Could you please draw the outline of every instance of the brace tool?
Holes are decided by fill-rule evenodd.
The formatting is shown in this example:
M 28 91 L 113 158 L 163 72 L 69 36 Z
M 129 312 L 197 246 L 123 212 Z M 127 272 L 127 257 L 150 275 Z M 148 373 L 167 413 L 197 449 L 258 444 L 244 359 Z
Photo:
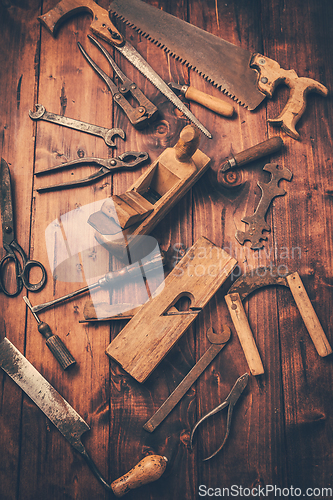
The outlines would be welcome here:
M 80 11 L 87 11 L 93 15 L 93 21 L 90 28 L 94 34 L 113 46 L 125 57 L 163 94 L 190 120 L 209 138 L 213 138 L 210 133 L 199 121 L 161 78 L 151 67 L 145 59 L 135 50 L 131 44 L 127 42 L 111 21 L 109 17 L 109 12 L 101 7 L 91 0 L 62 0 L 52 9 L 38 18 L 53 35 L 61 22 Z
M 32 307 L 32 312 L 36 313 L 79 295 L 90 291 L 96 288 L 107 288 L 114 284 L 118 283 L 126 278 L 130 276 L 134 278 L 142 275 L 141 265 L 133 264 L 116 271 L 112 271 L 107 273 L 96 282 L 66 295 L 45 303 L 37 305 Z M 144 272 L 146 273 L 160 267 L 161 263 L 161 254 L 159 251 L 151 260 L 145 263 L 144 268 Z
M 60 337 L 52 333 L 50 326 L 46 323 L 41 321 L 35 313 L 31 304 L 28 297 L 24 296 L 23 299 L 32 313 L 38 324 L 38 330 L 43 336 L 46 340 L 46 344 L 63 369 L 65 370 L 74 365 L 76 361 L 71 354 L 63 342 Z
M 205 353 L 194 366 L 163 404 L 149 420 L 144 424 L 143 428 L 149 432 L 153 432 L 169 414 L 198 378 L 209 365 L 221 350 L 223 349 L 230 338 L 231 332 L 229 327 L 223 325 L 222 333 L 215 333 L 212 327 L 207 330 L 207 337 L 211 344 L 211 345 Z
M 257 207 L 253 215 L 244 217 L 242 221 L 250 226 L 248 230 L 244 231 L 238 230 L 235 235 L 235 237 L 239 243 L 243 245 L 247 241 L 251 241 L 251 249 L 256 250 L 263 247 L 262 240 L 267 240 L 267 236 L 262 235 L 264 230 L 270 232 L 271 228 L 266 222 L 265 217 L 267 211 L 274 197 L 286 195 L 286 191 L 283 189 L 278 187 L 280 180 L 285 179 L 289 181 L 292 179 L 292 173 L 288 168 L 279 169 L 277 164 L 271 163 L 264 166 L 263 170 L 271 173 L 271 178 L 270 182 L 266 184 L 258 182 L 257 184 L 263 193 Z
M 225 298 L 233 323 L 237 333 L 252 375 L 259 375 L 265 372 L 252 333 L 242 302 L 250 293 L 260 288 L 271 285 L 283 285 L 290 289 L 305 325 L 319 355 L 323 357 L 332 353 L 332 350 L 302 282 L 301 278 L 297 272 L 292 273 L 275 266 L 265 267 L 261 266 L 239 277 L 230 288 Z
M 42 171 L 36 172 L 35 175 L 37 176 L 50 173 L 74 166 L 95 164 L 102 167 L 97 172 L 83 179 L 60 184 L 43 187 L 36 190 L 39 192 L 45 192 L 74 187 L 78 187 L 92 183 L 107 175 L 119 170 L 131 170 L 141 165 L 149 159 L 148 153 L 142 152 L 131 152 L 133 151 L 123 153 L 116 158 L 108 159 L 89 157 L 78 159 L 64 163 Z
M 6 337 L 0 344 L 0 366 L 15 383 L 19 386 L 50 420 L 74 448 L 83 456 L 92 472 L 101 484 L 109 491 L 120 497 L 130 490 L 158 479 L 163 473 L 167 464 L 167 458 L 157 455 L 148 455 L 142 460 L 128 473 L 109 484 L 102 476 L 96 465 L 88 453 L 81 440 L 82 435 L 91 429 L 82 418 L 56 390 L 49 383 Z
M 223 402 L 210 412 L 201 418 L 195 425 L 191 433 L 190 439 L 190 443 L 191 449 L 193 444 L 193 437 L 195 432 L 198 427 L 203 421 L 227 407 L 228 407 L 227 419 L 226 432 L 224 439 L 220 447 L 212 454 L 208 457 L 202 460 L 206 461 L 217 455 L 217 454 L 223 447 L 230 433 L 231 423 L 233 412 L 234 407 L 247 385 L 249 377 L 250 376 L 246 373 L 238 378 L 232 389 L 229 394 Z
M 230 104 L 214 96 L 205 93 L 191 86 L 178 84 L 173 82 L 169 82 L 169 86 L 175 91 L 183 95 L 187 99 L 198 103 L 220 115 L 227 117 L 231 117 L 234 112 L 234 107 Z
M 0 260 L 0 290 L 6 295 L 10 297 L 15 297 L 22 291 L 23 286 L 30 291 L 35 292 L 41 289 L 45 284 L 47 275 L 44 266 L 39 262 L 35 260 L 29 260 L 21 247 L 16 240 L 15 235 L 13 210 L 12 201 L 12 194 L 10 173 L 8 165 L 4 159 L 1 159 L 1 214 L 3 242 L 3 247 L 6 251 L 6 255 Z M 13 292 L 6 289 L 5 280 L 5 269 L 11 261 L 15 266 L 16 284 L 16 288 Z M 29 278 L 30 272 L 32 268 L 39 268 L 42 274 L 40 281 L 36 283 L 30 283 Z M 15 252 L 19 254 L 21 261 L 20 261 Z
M 103 138 L 107 146 L 112 147 L 116 147 L 115 142 L 112 140 L 114 136 L 119 135 L 124 141 L 125 137 L 125 132 L 119 128 L 107 129 L 103 127 L 98 126 L 86 123 L 82 121 L 66 117 L 67 116 L 58 115 L 54 113 L 47 112 L 44 106 L 40 104 L 35 104 L 36 109 L 35 113 L 29 110 L 29 116 L 33 121 L 42 120 L 53 123 L 73 129 L 79 131 Z
M 97 65 L 91 58 L 83 48 L 81 44 L 78 41 L 78 47 L 85 58 L 92 67 L 104 81 L 112 94 L 114 100 L 123 110 L 134 127 L 141 129 L 156 118 L 158 114 L 158 109 L 141 91 L 120 69 L 112 58 L 109 52 L 93 37 L 88 35 L 89 40 L 97 46 L 107 59 L 114 71 L 118 80 L 118 85 L 115 85 L 111 78 L 102 70 Z M 139 107 L 133 108 L 125 96 L 129 96 L 130 94 L 137 102 Z

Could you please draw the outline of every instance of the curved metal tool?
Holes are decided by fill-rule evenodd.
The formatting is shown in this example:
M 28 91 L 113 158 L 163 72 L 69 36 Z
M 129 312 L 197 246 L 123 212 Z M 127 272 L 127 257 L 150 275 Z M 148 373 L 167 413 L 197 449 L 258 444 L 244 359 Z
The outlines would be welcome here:
M 42 120 L 46 121 L 67 127 L 72 129 L 91 134 L 103 138 L 107 146 L 112 147 L 116 147 L 115 142 L 112 140 L 114 136 L 119 135 L 124 141 L 125 137 L 125 133 L 121 128 L 106 129 L 106 128 L 90 124 L 74 119 L 48 112 L 46 110 L 44 106 L 40 104 L 35 104 L 36 109 L 35 113 L 29 110 L 29 116 L 33 121 Z
M 237 380 L 229 394 L 223 402 L 210 412 L 201 418 L 195 425 L 192 430 L 190 438 L 190 445 L 192 449 L 193 443 L 193 437 L 195 432 L 198 427 L 203 421 L 227 407 L 228 407 L 227 422 L 226 431 L 224 439 L 220 447 L 212 454 L 208 457 L 202 460 L 206 461 L 210 459 L 216 455 L 223 447 L 230 433 L 231 423 L 233 412 L 234 407 L 238 400 L 248 383 L 249 375 L 246 373 L 237 379 Z
M 186 393 L 197 379 L 209 365 L 226 344 L 230 338 L 231 332 L 229 327 L 223 325 L 222 333 L 215 333 L 212 327 L 207 330 L 207 337 L 211 344 L 211 345 L 205 353 L 190 371 L 167 399 L 157 411 L 143 427 L 147 432 L 153 432 L 161 422 L 165 419 L 180 400 Z
M 132 151 L 123 153 L 116 158 L 111 158 L 107 159 L 90 157 L 82 158 L 67 162 L 42 171 L 36 172 L 36 176 L 54 172 L 73 166 L 86 165 L 96 165 L 101 167 L 98 171 L 85 178 L 68 182 L 44 187 L 36 189 L 39 192 L 44 192 L 81 186 L 89 184 L 105 176 L 118 170 L 131 170 L 140 166 L 150 158 L 147 152 L 134 152 Z
M 131 81 L 118 67 L 108 51 L 92 36 L 88 35 L 89 40 L 102 52 L 115 72 L 118 82 L 117 86 L 112 80 L 90 57 L 78 41 L 78 46 L 81 52 L 87 61 L 104 81 L 112 94 L 114 100 L 123 110 L 134 127 L 141 129 L 156 118 L 158 114 L 158 109 L 141 91 L 134 82 Z M 130 95 L 135 99 L 139 106 L 133 108 L 125 96 L 129 96 Z
M 271 163 L 264 166 L 263 170 L 271 173 L 271 178 L 270 182 L 266 184 L 258 182 L 257 183 L 262 192 L 262 196 L 256 209 L 253 215 L 244 217 L 241 221 L 251 226 L 245 231 L 237 230 L 235 237 L 239 243 L 243 245 L 247 241 L 251 241 L 251 249 L 256 250 L 263 247 L 262 240 L 267 240 L 267 236 L 262 235 L 264 230 L 270 232 L 271 228 L 267 223 L 265 219 L 266 213 L 274 197 L 285 195 L 286 191 L 283 189 L 278 187 L 280 180 L 285 179 L 289 181 L 292 179 L 292 173 L 288 168 L 279 169 L 277 164 Z

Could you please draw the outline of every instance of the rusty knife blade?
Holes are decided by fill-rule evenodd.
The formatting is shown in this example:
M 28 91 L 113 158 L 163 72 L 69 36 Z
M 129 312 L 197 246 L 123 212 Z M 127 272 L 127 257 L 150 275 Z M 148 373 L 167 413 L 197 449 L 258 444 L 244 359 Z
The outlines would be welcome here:
M 69 404 L 47 381 L 8 339 L 4 338 L 0 344 L 0 366 L 7 374 L 30 398 L 43 412 L 77 451 L 84 455 L 85 449 L 81 441 L 81 435 L 91 429 L 88 425 L 74 409 Z
M 267 97 L 257 89 L 258 72 L 250 67 L 252 53 L 240 47 L 234 45 L 193 25 L 139 0 L 114 0 L 110 6 L 111 11 L 123 21 L 134 28 L 151 41 L 194 70 L 225 93 L 250 110 L 254 109 Z

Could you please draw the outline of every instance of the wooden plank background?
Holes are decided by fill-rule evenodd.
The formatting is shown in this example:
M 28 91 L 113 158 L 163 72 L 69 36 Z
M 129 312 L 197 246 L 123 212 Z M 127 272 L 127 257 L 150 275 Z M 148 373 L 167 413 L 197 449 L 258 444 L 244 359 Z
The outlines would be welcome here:
M 218 488 L 250 489 L 272 485 L 278 489 L 266 497 L 292 496 L 292 488 L 312 488 L 317 498 L 332 497 L 332 426 L 332 356 L 319 358 L 288 289 L 280 287 L 260 290 L 246 301 L 246 308 L 266 372 L 260 381 L 252 377 L 236 408 L 230 437 L 221 453 L 206 463 L 201 459 L 221 444 L 225 430 L 225 413 L 218 414 L 203 425 L 196 435 L 194 451 L 189 448 L 190 431 L 196 419 L 223 401 L 236 379 L 249 369 L 223 300 L 230 282 L 216 294 L 192 326 L 144 385 L 136 382 L 105 355 L 105 349 L 126 322 L 81 323 L 87 294 L 40 313 L 40 317 L 62 338 L 78 362 L 75 368 L 64 374 L 49 351 L 22 299 L 25 290 L 16 298 L 1 297 L 1 336 L 6 335 L 87 422 L 92 429 L 83 437 L 87 450 L 110 482 L 126 472 L 149 452 L 164 455 L 169 459 L 168 469 L 160 480 L 128 494 L 127 499 L 191 500 L 219 493 Z M 37 193 L 38 186 L 80 177 L 96 171 L 87 167 L 44 178 L 34 177 L 34 172 L 83 155 L 106 157 L 133 150 L 148 152 L 153 162 L 165 148 L 174 145 L 187 121 L 122 55 L 114 54 L 118 64 L 160 109 L 160 119 L 142 132 L 136 131 L 119 108 L 115 107 L 104 84 L 84 60 L 76 45 L 79 40 L 104 70 L 108 68 L 98 51 L 86 41 L 92 17 L 84 12 L 64 22 L 54 39 L 39 23 L 36 17 L 55 6 L 55 0 L 3 0 L 0 5 L 1 155 L 9 164 L 13 182 L 17 240 L 30 256 L 46 265 L 49 281 L 41 292 L 28 295 L 34 306 L 84 286 L 74 275 L 69 283 L 53 276 L 48 254 L 53 243 L 45 237 L 45 228 L 68 212 L 126 190 L 145 169 L 117 173 L 87 187 L 45 194 Z M 297 127 L 302 137 L 297 142 L 266 123 L 267 118 L 277 116 L 287 100 L 287 90 L 281 87 L 253 113 L 236 105 L 233 119 L 222 118 L 196 104 L 189 104 L 193 113 L 213 133 L 213 141 L 203 136 L 199 148 L 211 158 L 211 168 L 153 232 L 163 250 L 169 250 L 175 259 L 179 245 L 190 246 L 202 235 L 232 254 L 239 262 L 238 273 L 273 263 L 299 272 L 331 345 L 333 341 L 331 321 L 333 272 L 332 247 L 332 99 L 309 94 L 307 108 Z M 275 60 L 285 69 L 295 69 L 298 75 L 316 79 L 332 90 L 333 3 L 329 0 L 252 1 L 184 0 L 178 1 L 146 1 L 250 51 L 262 53 Z M 0 500 L 34 500 L 105 499 L 111 497 L 95 479 L 87 466 L 35 405 L 1 371 L 0 378 Z M 272 228 L 263 250 L 255 252 L 238 244 L 234 237 L 236 229 L 245 229 L 241 218 L 254 212 L 261 194 L 256 181 L 269 182 L 269 176 L 261 168 L 271 160 L 293 172 L 292 182 L 280 182 L 288 193 L 272 202 L 267 219 Z M 232 340 L 153 435 L 141 428 L 209 346 L 205 334 L 209 325 L 220 331 L 224 322 L 232 328 Z M 165 81 L 185 82 L 219 97 L 221 92 L 129 28 L 119 23 L 122 32 Z M 220 164 L 233 154 L 278 134 L 284 139 L 283 151 L 240 170 L 241 182 L 239 189 L 217 187 L 215 176 Z M 49 111 L 110 128 L 114 126 L 125 129 L 126 141 L 116 138 L 117 150 L 109 150 L 101 139 L 43 122 L 33 123 L 27 113 L 38 101 Z M 98 3 L 108 9 L 107 0 Z

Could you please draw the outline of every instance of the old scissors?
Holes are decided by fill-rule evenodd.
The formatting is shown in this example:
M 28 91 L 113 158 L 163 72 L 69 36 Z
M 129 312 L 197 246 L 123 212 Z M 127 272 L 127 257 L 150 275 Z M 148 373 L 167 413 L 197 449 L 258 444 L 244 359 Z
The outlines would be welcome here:
M 130 170 L 136 168 L 141 165 L 149 159 L 148 153 L 144 152 L 131 152 L 133 151 L 123 153 L 116 158 L 112 158 L 108 159 L 89 157 L 73 160 L 42 171 L 36 172 L 36 175 L 40 175 L 60 170 L 69 167 L 83 165 L 97 165 L 101 167 L 98 171 L 87 177 L 80 180 L 76 180 L 65 183 L 48 186 L 36 189 L 39 192 L 44 192 L 81 186 L 89 184 L 99 179 L 104 176 L 119 170 Z
M 198 427 L 203 421 L 227 407 L 228 409 L 226 431 L 224 439 L 220 447 L 212 454 L 208 457 L 203 460 L 206 461 L 210 459 L 216 455 L 220 451 L 224 445 L 229 435 L 234 407 L 238 400 L 248 383 L 249 376 L 246 372 L 245 374 L 238 378 L 236 382 L 231 390 L 229 394 L 223 402 L 214 409 L 200 419 L 195 425 L 192 430 L 190 438 L 190 443 L 191 449 L 193 444 L 193 436 L 195 432 Z
M 123 110 L 134 127 L 141 129 L 156 118 L 158 114 L 158 109 L 141 91 L 134 82 L 131 81 L 120 69 L 112 58 L 110 54 L 95 38 L 90 35 L 88 35 L 89 40 L 96 45 L 106 58 L 114 71 L 119 83 L 116 85 L 108 75 L 102 70 L 97 65 L 90 57 L 83 48 L 81 44 L 78 41 L 78 46 L 83 55 L 88 62 L 104 81 L 111 92 L 114 100 Z M 130 94 L 138 104 L 138 107 L 133 108 L 125 96 L 129 96 Z
M 1 212 L 3 243 L 3 247 L 6 251 L 6 255 L 0 260 L 0 289 L 6 296 L 15 297 L 20 293 L 24 285 L 27 290 L 35 292 L 41 289 L 44 285 L 46 281 L 46 272 L 44 267 L 40 262 L 33 260 L 28 260 L 26 254 L 18 243 L 15 238 L 13 211 L 10 173 L 8 165 L 4 159 L 1 159 Z M 5 279 L 5 267 L 11 262 L 15 264 L 16 288 L 14 291 L 9 291 L 4 284 Z M 29 278 L 30 270 L 34 267 L 38 267 L 42 273 L 42 279 L 37 283 L 30 283 Z M 15 252 L 21 257 L 19 259 Z

